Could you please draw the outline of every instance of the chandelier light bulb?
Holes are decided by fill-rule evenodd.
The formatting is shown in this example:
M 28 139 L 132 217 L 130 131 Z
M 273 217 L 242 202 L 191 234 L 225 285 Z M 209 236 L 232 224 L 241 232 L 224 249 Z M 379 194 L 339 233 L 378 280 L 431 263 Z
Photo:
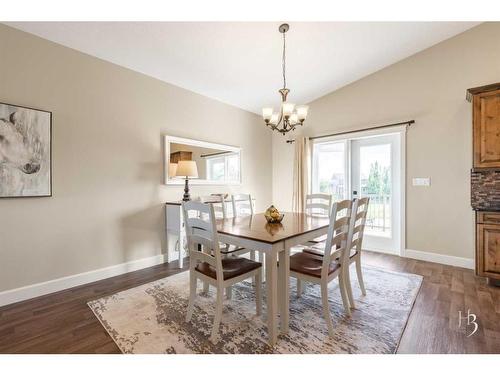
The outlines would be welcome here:
M 271 120 L 271 118 L 273 114 L 273 108 L 269 107 L 266 107 L 262 109 L 262 115 L 264 120 L 267 121 Z
M 297 114 L 298 113 L 293 113 L 290 117 L 290 123 L 293 125 L 299 123 L 299 118 Z
M 283 114 L 285 117 L 286 118 L 291 116 L 294 110 L 295 106 L 294 104 L 286 102 L 285 101 L 282 105 Z
M 301 121 L 305 120 L 307 118 L 308 112 L 309 107 L 306 105 L 301 105 L 296 107 L 296 111 L 298 116 L 298 119 Z
M 279 113 L 273 113 L 270 119 L 270 123 L 276 125 L 278 124 L 279 120 Z

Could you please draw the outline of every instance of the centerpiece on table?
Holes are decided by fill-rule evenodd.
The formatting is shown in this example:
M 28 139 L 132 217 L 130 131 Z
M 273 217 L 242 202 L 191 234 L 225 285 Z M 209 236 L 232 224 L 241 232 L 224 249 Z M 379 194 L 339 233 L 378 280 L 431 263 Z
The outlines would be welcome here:
M 284 214 L 279 212 L 277 208 L 275 208 L 273 204 L 265 211 L 265 217 L 268 223 L 279 223 L 283 220 Z

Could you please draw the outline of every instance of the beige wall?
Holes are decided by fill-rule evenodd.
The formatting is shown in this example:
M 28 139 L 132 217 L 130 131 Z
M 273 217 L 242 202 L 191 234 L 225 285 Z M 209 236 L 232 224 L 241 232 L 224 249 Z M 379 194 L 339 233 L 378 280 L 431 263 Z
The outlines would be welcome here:
M 258 209 L 263 209 L 271 203 L 271 137 L 258 116 L 159 81 L 16 30 L 0 25 L 0 101 L 53 111 L 53 198 L 0 199 L 0 291 L 96 269 L 165 252 L 163 201 L 180 199 L 183 187 L 163 186 L 161 135 L 166 134 L 242 147 L 243 185 L 234 187 L 192 187 L 193 195 L 207 194 L 213 191 L 249 191 L 255 196 Z
M 310 115 L 304 128 L 304 135 L 319 135 L 344 130 L 358 129 L 372 125 L 415 119 L 417 123 L 409 129 L 407 135 L 407 215 L 406 248 L 416 250 L 469 258 L 473 258 L 474 240 L 473 213 L 470 206 L 470 169 L 472 165 L 472 145 L 471 104 L 465 101 L 465 92 L 467 88 L 500 81 L 500 22 L 481 25 L 347 86 L 311 103 Z M 273 137 L 273 199 L 278 207 L 288 208 L 291 203 L 292 170 L 288 160 L 293 160 L 293 147 L 285 143 L 283 137 L 278 135 Z M 410 186 L 412 177 L 430 177 L 432 185 L 428 188 Z

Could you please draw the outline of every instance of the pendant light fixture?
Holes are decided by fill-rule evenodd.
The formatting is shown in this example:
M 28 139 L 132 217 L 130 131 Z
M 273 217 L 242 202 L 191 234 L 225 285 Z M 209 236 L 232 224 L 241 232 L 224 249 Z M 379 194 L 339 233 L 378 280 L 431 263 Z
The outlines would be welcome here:
M 266 107 L 262 109 L 263 118 L 267 126 L 274 130 L 279 132 L 284 135 L 290 131 L 295 130 L 296 126 L 300 125 L 302 126 L 308 114 L 308 105 L 301 105 L 297 106 L 287 101 L 287 97 L 290 91 L 286 86 L 286 33 L 289 29 L 289 24 L 281 24 L 278 31 L 283 34 L 283 48 L 282 61 L 283 83 L 283 88 L 279 90 L 282 102 L 279 111 L 275 113 L 273 107 Z

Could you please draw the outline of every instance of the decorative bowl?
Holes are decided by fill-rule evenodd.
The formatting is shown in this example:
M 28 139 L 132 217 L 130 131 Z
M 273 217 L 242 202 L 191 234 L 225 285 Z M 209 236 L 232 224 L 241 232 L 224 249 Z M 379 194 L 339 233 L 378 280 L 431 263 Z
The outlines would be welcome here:
M 279 212 L 272 204 L 267 210 L 266 210 L 264 215 L 268 223 L 279 223 L 283 220 L 284 216 L 284 214 Z

